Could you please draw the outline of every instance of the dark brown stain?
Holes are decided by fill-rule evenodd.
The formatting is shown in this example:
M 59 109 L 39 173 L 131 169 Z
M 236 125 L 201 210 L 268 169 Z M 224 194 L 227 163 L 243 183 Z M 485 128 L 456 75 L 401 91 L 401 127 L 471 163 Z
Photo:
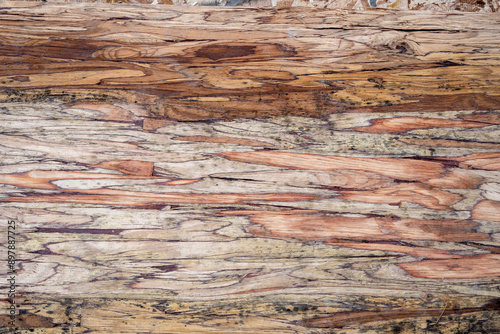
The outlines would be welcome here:
M 153 279 L 157 278 L 157 275 L 160 274 L 168 272 L 170 272 L 178 270 L 178 266 L 176 265 L 164 265 L 162 266 L 152 266 L 152 268 L 158 269 L 161 271 L 160 273 L 156 272 L 151 273 L 147 273 L 140 275 L 140 278 L 145 279 Z
M 169 272 L 178 270 L 178 266 L 176 265 L 164 265 L 162 266 L 152 266 L 152 268 L 158 269 L 164 272 Z
M 457 0 L 450 3 L 450 7 L 452 8 L 456 11 L 473 12 L 478 12 L 484 9 L 485 5 L 486 5 L 485 1 L 481 0 Z M 490 4 L 490 10 L 495 11 L 494 6 Z
M 15 328 L 19 329 L 38 328 L 52 328 L 56 327 L 52 319 L 45 317 L 28 313 L 16 315 L 14 322 Z M 11 320 L 10 316 L 4 315 L 0 315 L 0 328 L 13 328 L 10 324 Z
M 9 78 L 9 79 L 20 82 L 30 82 L 30 80 L 29 76 L 24 76 L 20 75 L 18 76 L 14 76 Z
M 47 249 L 43 249 L 43 250 L 34 251 L 31 253 L 42 255 L 58 255 L 58 253 L 53 252 Z
M 212 45 L 204 46 L 195 52 L 196 57 L 208 58 L 212 60 L 217 60 L 226 58 L 230 58 L 245 57 L 251 55 L 255 53 L 256 45 L 234 45 L 214 44 Z
M 176 58 L 179 63 L 188 63 L 199 62 L 201 57 L 215 61 L 228 59 L 232 61 L 238 60 L 238 58 L 245 58 L 243 60 L 247 60 L 251 59 L 252 61 L 269 59 L 273 59 L 285 57 L 293 57 L 297 53 L 294 47 L 285 44 L 273 43 L 253 43 L 251 44 L 235 43 L 229 44 L 211 44 L 200 48 L 195 51 L 193 56 L 180 56 Z
M 16 57 L 19 57 L 19 54 L 28 55 L 39 58 L 41 54 L 45 58 L 72 59 L 87 59 L 92 58 L 92 54 L 99 49 L 103 47 L 116 46 L 121 46 L 120 43 L 109 41 L 92 41 L 67 38 L 69 39 L 57 40 L 51 40 L 49 45 L 39 45 L 35 47 L 29 46 L 1 46 L 0 51 L 2 54 Z
M 418 102 L 413 102 L 397 104 L 367 108 L 358 108 L 354 107 L 346 111 L 350 112 L 396 112 L 400 111 L 411 112 L 436 112 L 445 111 L 468 110 L 494 110 L 500 108 L 500 96 L 492 96 L 481 93 L 464 93 L 466 94 L 444 95 L 433 95 L 421 96 Z M 414 96 L 407 98 L 414 100 Z

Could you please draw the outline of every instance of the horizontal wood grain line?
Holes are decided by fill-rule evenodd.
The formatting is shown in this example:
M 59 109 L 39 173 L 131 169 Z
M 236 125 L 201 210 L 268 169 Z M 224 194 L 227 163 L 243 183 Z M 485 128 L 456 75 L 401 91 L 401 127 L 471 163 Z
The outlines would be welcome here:
M 250 194 L 228 193 L 213 193 L 208 196 L 204 193 L 155 193 L 122 191 L 109 189 L 96 191 L 86 190 L 86 194 L 78 194 L 79 191 L 74 191 L 75 195 L 70 193 L 63 195 L 37 195 L 2 198 L 2 202 L 13 202 L 36 203 L 40 202 L 53 203 L 78 203 L 85 204 L 133 206 L 139 207 L 150 205 L 163 205 L 183 203 L 202 204 L 242 204 L 246 202 L 273 201 L 306 201 L 321 198 L 321 196 L 310 194 L 290 193 L 268 194 Z
M 351 157 L 307 154 L 300 153 L 269 151 L 252 151 L 248 152 L 230 152 L 218 154 L 221 156 L 231 160 L 284 167 L 295 169 L 303 169 L 322 170 L 326 171 L 338 169 L 350 169 L 370 172 L 397 179 L 404 180 L 425 180 L 441 176 L 445 170 L 445 166 L 440 162 L 411 159 L 377 158 Z

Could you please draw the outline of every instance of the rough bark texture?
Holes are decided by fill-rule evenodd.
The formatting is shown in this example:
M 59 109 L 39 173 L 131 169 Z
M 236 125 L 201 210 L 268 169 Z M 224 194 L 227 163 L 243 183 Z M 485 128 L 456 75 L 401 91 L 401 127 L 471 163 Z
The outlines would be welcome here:
M 20 333 L 500 333 L 500 77 L 499 16 L 492 14 L 441 14 L 377 11 L 366 12 L 161 7 L 98 4 L 94 6 L 8 2 L 0 7 L 0 217 L 5 228 L 9 219 L 17 220 L 19 313 L 15 321 Z M 9 332 L 8 299 L 1 295 L 0 333 Z M 2 227 L 2 261 L 7 258 L 7 234 Z M 2 277 L 2 292 L 8 287 Z

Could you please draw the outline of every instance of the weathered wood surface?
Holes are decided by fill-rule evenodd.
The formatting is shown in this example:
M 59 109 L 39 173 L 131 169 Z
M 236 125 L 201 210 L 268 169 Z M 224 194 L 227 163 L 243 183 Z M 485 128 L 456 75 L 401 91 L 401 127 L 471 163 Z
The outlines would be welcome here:
M 323 117 L 333 112 L 352 112 L 449 111 L 467 109 L 494 109 L 500 104 L 500 50 L 498 40 L 499 14 L 439 14 L 390 11 L 351 12 L 307 10 L 303 9 L 277 10 L 218 8 L 113 6 L 102 4 L 94 4 L 90 15 L 87 4 L 75 5 L 29 3 L 21 6 L 11 5 L 2 7 L 1 52 L 0 63 L 5 64 L 0 73 L 1 101 L 46 101 L 56 97 L 69 103 L 83 99 L 137 103 L 145 107 L 145 115 L 183 120 L 199 120 L 292 115 Z
M 20 333 L 500 333 L 500 79 L 499 16 L 484 14 L 441 14 L 375 11 L 365 12 L 159 7 L 115 5 L 47 5 L 13 2 L 0 6 L 1 103 L 0 108 L 0 217 L 18 221 L 19 270 L 18 274 L 20 314 L 15 321 Z M 9 331 L 6 296 L 0 302 L 0 334 Z M 1 232 L 2 259 L 6 259 L 6 233 Z
M 236 6 L 260 8 L 267 8 L 274 7 L 279 9 L 293 7 L 308 7 L 320 9 L 342 9 L 346 10 L 389 9 L 416 10 L 440 12 L 454 12 L 458 11 L 469 12 L 496 12 L 500 9 L 499 0 L 43 0 L 44 2 L 57 3 L 72 3 L 77 2 L 96 3 L 128 3 L 132 4 L 169 5 L 214 6 Z

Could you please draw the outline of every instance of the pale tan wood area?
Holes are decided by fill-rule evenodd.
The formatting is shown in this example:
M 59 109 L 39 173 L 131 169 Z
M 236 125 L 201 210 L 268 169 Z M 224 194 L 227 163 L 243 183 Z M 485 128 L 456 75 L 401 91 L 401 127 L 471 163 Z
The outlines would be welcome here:
M 53 4 L 6 2 L 0 5 L 0 194 L 2 276 L 0 308 L 0 334 L 15 328 L 22 333 L 500 333 L 500 73 L 499 16 L 494 14 L 449 14 L 424 12 L 222 8 L 94 4 Z M 15 327 L 8 325 L 7 221 L 17 221 L 17 286 Z

